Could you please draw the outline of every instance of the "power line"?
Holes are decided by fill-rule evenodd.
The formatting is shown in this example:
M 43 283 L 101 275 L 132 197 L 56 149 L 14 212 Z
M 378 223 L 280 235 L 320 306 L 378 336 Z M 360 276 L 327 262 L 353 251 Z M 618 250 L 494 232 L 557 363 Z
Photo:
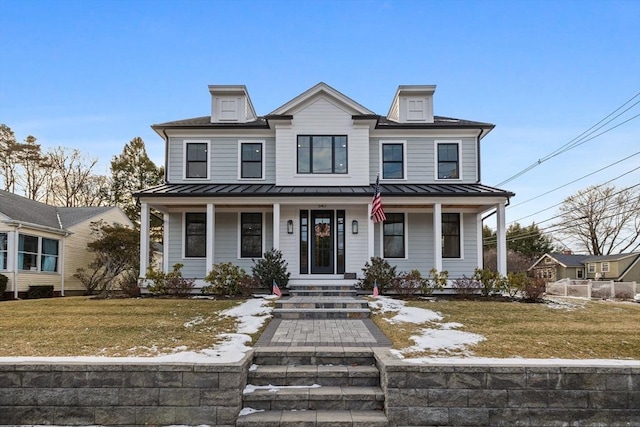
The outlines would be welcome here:
M 533 163 L 521 171 L 494 186 L 498 187 L 517 178 L 546 161 L 580 145 L 612 130 L 640 116 L 639 114 L 602 132 L 599 134 L 587 139 L 585 139 L 629 110 L 638 104 L 640 101 L 636 102 L 626 109 L 614 117 L 607 121 L 608 118 L 615 114 L 640 95 L 640 91 L 615 110 L 585 131 L 551 153 Z
M 593 175 L 604 170 L 640 154 L 640 151 L 633 154 L 615 162 L 595 171 L 581 177 L 570 182 L 555 188 L 539 195 L 514 205 L 509 205 L 510 208 L 521 205 L 551 193 L 557 190 L 565 187 L 583 179 Z

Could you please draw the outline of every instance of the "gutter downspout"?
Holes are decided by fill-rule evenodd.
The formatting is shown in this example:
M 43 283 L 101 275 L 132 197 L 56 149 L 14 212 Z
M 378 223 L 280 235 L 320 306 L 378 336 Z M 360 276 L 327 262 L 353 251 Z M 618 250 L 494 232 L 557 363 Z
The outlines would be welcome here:
M 476 148 L 477 158 L 477 179 L 476 183 L 479 184 L 481 181 L 481 157 L 480 142 L 483 132 L 484 134 L 484 130 L 482 127 L 477 137 L 477 144 Z
M 68 233 L 63 236 L 62 241 L 62 252 L 60 257 L 59 257 L 61 260 L 60 264 L 61 284 L 61 297 L 65 297 L 65 267 L 66 261 L 65 263 L 66 245 L 66 238 L 72 233 Z
M 169 138 L 166 132 L 167 131 L 164 127 L 162 131 L 165 137 L 165 169 L 164 173 L 165 183 L 169 182 L 168 181 L 168 162 L 169 148 L 168 146 L 169 142 Z

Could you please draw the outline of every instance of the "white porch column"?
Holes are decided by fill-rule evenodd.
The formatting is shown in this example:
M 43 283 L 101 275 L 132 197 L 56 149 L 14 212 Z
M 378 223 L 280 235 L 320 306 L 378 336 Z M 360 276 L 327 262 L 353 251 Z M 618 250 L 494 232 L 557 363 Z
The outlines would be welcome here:
M 434 268 L 439 272 L 443 270 L 442 251 L 442 208 L 441 203 L 435 203 L 433 207 L 433 216 L 434 246 Z
M 169 272 L 169 250 L 168 246 L 170 229 L 169 223 L 170 219 L 168 213 L 163 213 L 163 238 L 162 267 L 162 271 L 166 273 Z
M 148 266 L 149 255 L 149 237 L 150 235 L 149 230 L 150 224 L 149 209 L 148 204 L 143 202 L 141 205 L 141 215 L 140 238 L 140 276 L 145 278 L 149 264 Z
M 205 275 L 211 270 L 214 263 L 215 237 L 215 205 L 211 203 L 207 203 L 207 212 L 206 219 L 207 217 L 206 238 L 206 264 Z
M 477 214 L 476 218 L 477 224 L 477 268 L 484 269 L 483 262 L 484 264 L 483 254 L 484 250 L 483 233 L 483 227 L 482 214 Z
M 61 279 L 61 296 L 64 297 L 65 295 L 65 255 L 66 241 L 67 233 L 62 238 L 62 243 L 58 260 L 59 264 L 59 268 Z
M 497 270 L 501 275 L 506 276 L 507 274 L 507 258 L 506 235 L 505 203 L 501 203 L 497 205 L 497 229 L 496 233 L 497 241 Z
M 371 217 L 372 207 L 372 203 L 369 203 L 367 213 L 367 228 L 368 236 L 367 234 L 368 240 L 368 256 L 367 261 L 368 261 L 375 256 L 374 251 L 374 223 Z
M 280 237 L 280 203 L 274 203 L 273 206 L 273 248 L 279 251 Z

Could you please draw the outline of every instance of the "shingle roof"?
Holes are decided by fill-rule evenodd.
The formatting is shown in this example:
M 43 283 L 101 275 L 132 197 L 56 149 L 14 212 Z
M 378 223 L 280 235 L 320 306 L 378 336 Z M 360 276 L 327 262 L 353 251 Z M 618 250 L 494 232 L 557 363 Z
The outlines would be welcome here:
M 434 116 L 434 123 L 401 123 L 390 120 L 383 116 L 369 118 L 377 118 L 376 129 L 395 128 L 408 128 L 417 129 L 440 128 L 478 128 L 493 129 L 496 125 L 488 123 L 467 120 L 440 116 Z M 363 115 L 362 119 L 367 119 L 367 117 Z M 360 117 L 354 116 L 354 120 Z
M 278 186 L 273 184 L 165 184 L 147 189 L 134 194 L 137 197 L 149 197 L 153 196 L 170 197 L 185 197 L 198 196 L 221 197 L 238 196 L 247 197 L 282 196 L 315 197 L 324 196 L 337 197 L 372 196 L 374 191 L 374 185 L 362 186 Z M 442 196 L 491 196 L 512 197 L 514 193 L 480 184 L 380 184 L 380 190 L 383 197 Z
M 616 261 L 627 257 L 639 255 L 637 253 L 624 253 L 612 255 L 597 255 L 575 254 L 552 253 L 548 255 L 567 267 L 582 267 L 587 263 L 607 261 Z
M 19 222 L 32 224 L 55 229 L 62 230 L 112 209 L 114 207 L 55 207 L 20 196 L 0 189 L 0 212 L 11 220 Z
M 221 129 L 228 128 L 270 128 L 267 119 L 263 117 L 259 117 L 253 121 L 242 123 L 211 123 L 211 116 L 204 116 L 202 117 L 191 118 L 187 119 L 174 121 L 151 125 L 153 129 L 174 128 L 209 128 L 213 129 L 217 128 Z

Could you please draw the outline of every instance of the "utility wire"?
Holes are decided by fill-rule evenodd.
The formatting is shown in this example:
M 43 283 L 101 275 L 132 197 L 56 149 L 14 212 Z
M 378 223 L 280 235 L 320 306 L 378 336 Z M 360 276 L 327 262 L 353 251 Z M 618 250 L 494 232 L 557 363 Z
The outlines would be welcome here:
M 546 161 L 599 136 L 612 130 L 629 121 L 638 117 L 640 115 L 637 115 L 590 138 L 585 139 L 629 110 L 639 103 L 639 100 L 626 109 L 614 117 L 607 121 L 608 118 L 615 114 L 640 95 L 640 91 L 615 110 L 585 131 L 562 146 L 551 153 L 533 163 L 521 171 L 494 186 L 498 187 L 517 178 Z

